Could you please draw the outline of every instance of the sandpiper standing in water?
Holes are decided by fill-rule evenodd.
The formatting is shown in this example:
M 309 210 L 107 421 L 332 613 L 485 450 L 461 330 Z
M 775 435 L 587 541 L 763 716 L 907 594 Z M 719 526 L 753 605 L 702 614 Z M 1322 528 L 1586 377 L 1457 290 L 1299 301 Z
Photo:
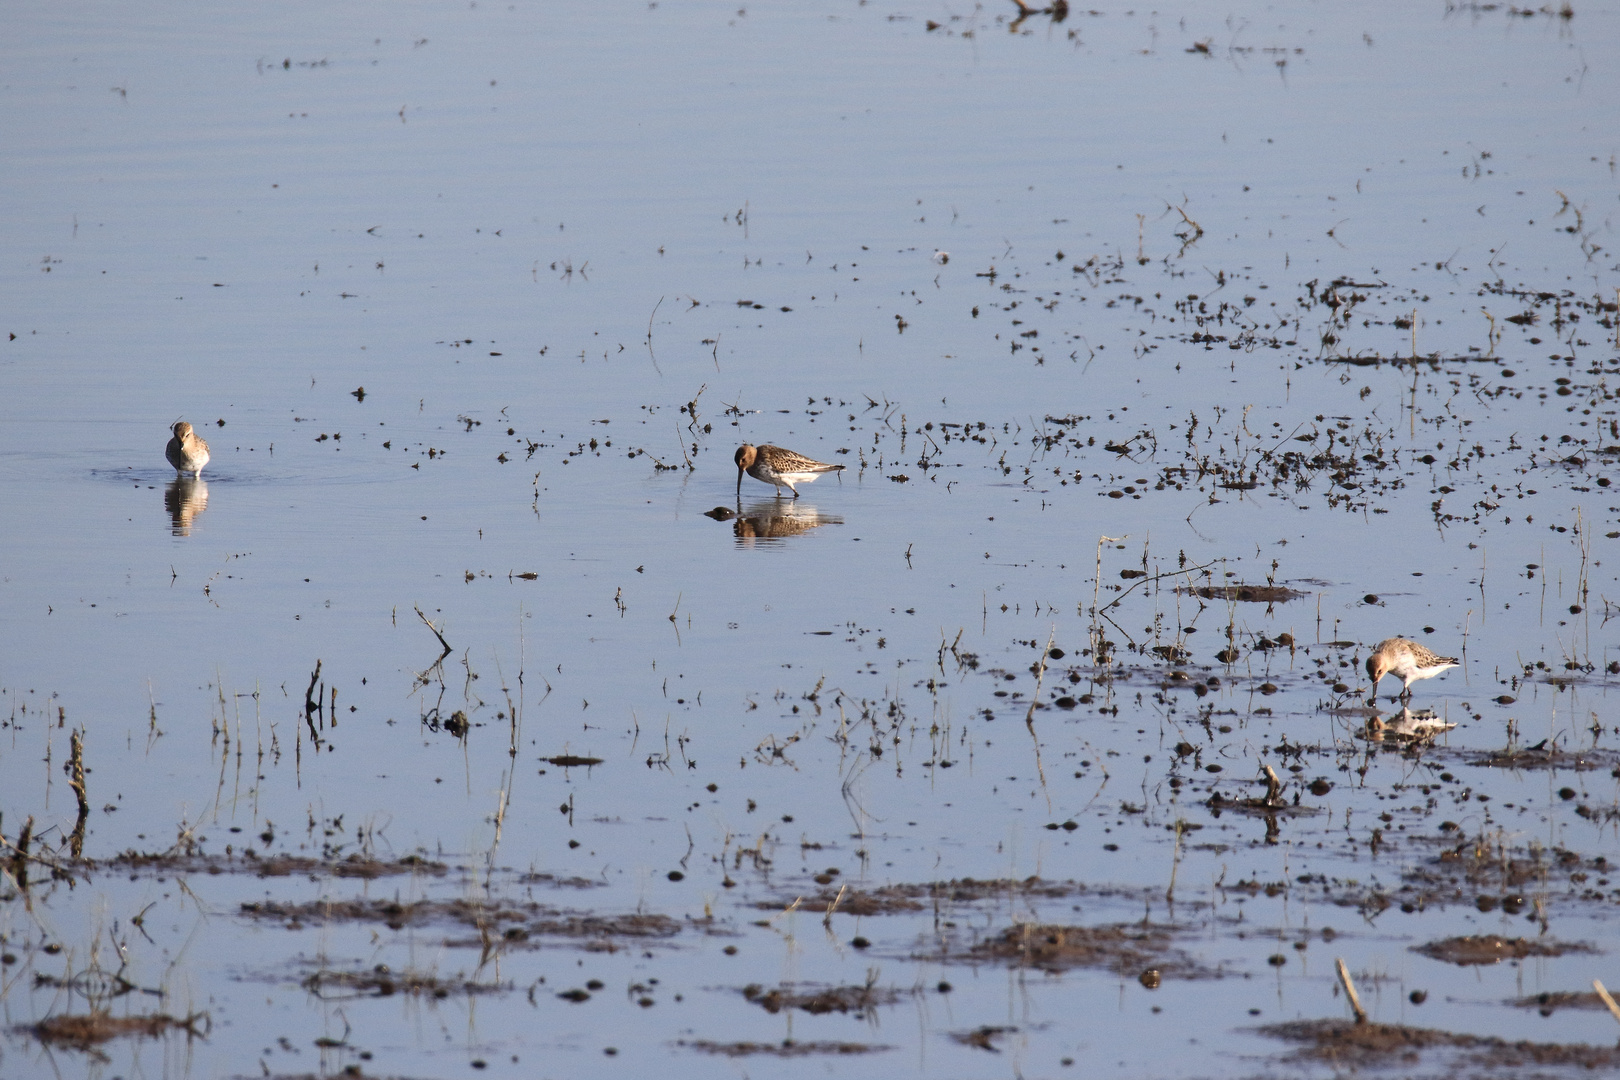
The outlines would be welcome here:
M 173 436 L 166 446 L 165 454 L 168 461 L 179 473 L 189 472 L 198 477 L 202 469 L 210 459 L 208 444 L 194 430 L 190 423 L 182 421 L 173 425 Z
M 779 499 L 781 487 L 787 487 L 796 499 L 800 496 L 794 484 L 811 482 L 824 473 L 844 471 L 845 465 L 819 462 L 787 449 L 768 444 L 757 446 L 745 443 L 736 452 L 734 459 L 738 469 L 737 494 L 740 501 L 742 476 L 744 472 L 760 481 L 773 484 Z
M 1403 679 L 1402 699 L 1410 698 L 1411 684 L 1416 680 L 1432 678 L 1457 665 L 1457 658 L 1439 656 L 1421 644 L 1406 638 L 1390 638 L 1378 643 L 1366 662 L 1366 668 L 1372 681 L 1371 700 L 1376 700 L 1377 685 L 1386 674 L 1394 675 Z

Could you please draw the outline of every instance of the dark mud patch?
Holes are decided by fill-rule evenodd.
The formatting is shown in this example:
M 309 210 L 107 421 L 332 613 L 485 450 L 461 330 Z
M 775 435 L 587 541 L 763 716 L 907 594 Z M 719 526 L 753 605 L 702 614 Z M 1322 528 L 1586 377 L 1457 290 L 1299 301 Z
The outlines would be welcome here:
M 946 903 L 976 903 L 988 900 L 1012 900 L 1024 897 L 1052 898 L 1069 897 L 1089 891 L 1080 883 L 1048 881 L 1034 876 L 1020 880 L 1009 879 L 981 880 L 967 878 L 941 882 L 919 883 L 897 883 L 869 890 L 825 889 L 811 896 L 791 896 L 775 901 L 762 901 L 754 906 L 767 910 L 779 910 L 797 900 L 802 906 L 824 908 L 836 902 L 835 913 L 853 915 L 905 914 Z
M 957 1043 L 997 1053 L 1001 1052 L 1000 1048 L 994 1045 L 994 1041 L 1008 1034 L 1016 1033 L 1018 1028 L 1010 1026 L 982 1026 L 969 1032 L 954 1032 L 949 1036 Z
M 385 964 L 369 970 L 339 971 L 324 969 L 313 972 L 299 983 L 310 994 L 325 1001 L 337 1001 L 371 997 L 387 997 L 400 994 L 441 999 L 451 997 L 505 992 L 512 989 L 511 984 L 489 984 L 454 978 L 446 979 L 434 975 L 407 970 L 393 973 Z
M 1154 973 L 1153 980 L 1165 975 L 1184 978 L 1213 977 L 1216 973 L 1204 968 L 1171 944 L 1173 936 L 1171 928 L 1133 923 L 1090 927 L 1031 924 L 1015 925 L 990 938 L 948 955 L 943 959 L 965 961 L 991 961 L 1057 973 L 1079 968 L 1106 970 L 1124 976 L 1138 977 Z
M 859 1018 L 878 1006 L 891 1005 L 900 1000 L 900 992 L 892 988 L 880 988 L 872 984 L 839 986 L 814 989 L 787 986 L 766 990 L 758 984 L 750 984 L 742 989 L 743 998 L 773 1014 L 795 1009 L 814 1015 L 822 1015 L 835 1012 L 849 1014 Z
M 560 767 L 587 767 L 602 764 L 604 759 L 595 757 L 565 754 L 543 759 L 541 759 L 552 765 Z
M 1320 808 L 1288 803 L 1274 803 L 1264 798 L 1254 797 L 1233 799 L 1224 796 L 1218 790 L 1204 803 L 1216 818 L 1225 811 L 1263 817 L 1289 817 L 1312 816 L 1322 812 Z
M 851 1056 L 882 1052 L 894 1048 L 886 1045 L 828 1041 L 808 1042 L 785 1041 L 781 1044 L 745 1042 L 721 1043 L 708 1040 L 680 1040 L 674 1045 L 709 1054 L 736 1058 L 754 1056 L 789 1058 L 821 1056 Z
M 121 1038 L 159 1038 L 171 1031 L 181 1031 L 192 1037 L 205 1037 L 210 1026 L 207 1013 L 199 1013 L 183 1018 L 177 1018 L 164 1014 L 129 1015 L 116 1017 L 100 1012 L 80 1015 L 59 1015 L 19 1029 L 30 1034 L 44 1046 L 69 1048 L 100 1055 L 95 1048 L 100 1044 Z
M 130 851 L 108 860 L 104 867 L 136 873 L 189 874 L 250 874 L 263 878 L 299 875 L 314 879 L 325 877 L 354 878 L 369 880 L 391 876 L 418 875 L 442 876 L 449 868 L 444 864 L 413 855 L 394 860 L 381 860 L 357 854 L 338 860 L 324 860 L 290 855 L 258 856 L 250 849 L 237 856 L 210 856 L 190 854 L 150 854 Z
M 1530 1066 L 1573 1066 L 1590 1069 L 1620 1067 L 1620 1048 L 1570 1044 L 1511 1042 L 1501 1039 L 1404 1026 L 1371 1023 L 1359 1024 L 1345 1020 L 1310 1020 L 1270 1025 L 1254 1029 L 1261 1034 L 1303 1046 L 1288 1058 L 1295 1060 L 1325 1061 L 1339 1067 L 1373 1067 L 1416 1063 L 1425 1051 L 1450 1049 L 1464 1051 L 1458 1064 L 1473 1069 L 1497 1070 Z
M 1285 602 L 1310 596 L 1310 592 L 1272 584 L 1261 585 L 1239 584 L 1229 584 L 1214 586 L 1179 586 L 1175 591 L 1182 594 L 1196 596 L 1202 599 L 1244 602 L 1275 603 Z
M 1620 752 L 1594 749 L 1568 751 L 1544 743 L 1520 749 L 1504 749 L 1465 756 L 1465 762 L 1475 766 L 1520 770 L 1555 770 L 1588 771 L 1601 769 L 1614 770 L 1620 767 Z
M 1403 871 L 1400 885 L 1392 889 L 1359 887 L 1343 889 L 1332 883 L 1324 890 L 1327 899 L 1341 906 L 1357 907 L 1369 917 L 1396 905 L 1407 914 L 1458 903 L 1470 904 L 1483 913 L 1500 909 L 1509 916 L 1532 912 L 1534 903 L 1529 893 L 1546 900 L 1557 898 L 1562 887 L 1562 898 L 1611 905 L 1614 899 L 1592 885 L 1591 878 L 1606 876 L 1613 868 L 1603 854 L 1588 859 L 1564 848 L 1508 848 L 1496 837 L 1485 835 L 1460 842 L 1399 835 L 1399 839 L 1385 841 L 1398 848 L 1444 844 L 1437 854 Z
M 1504 938 L 1498 935 L 1476 935 L 1442 939 L 1414 947 L 1410 950 L 1434 959 L 1461 966 L 1488 965 L 1511 959 L 1530 957 L 1553 957 L 1576 953 L 1592 953 L 1597 951 L 1590 946 L 1580 943 L 1567 943 L 1544 939 Z
M 458 899 L 446 901 L 426 900 L 403 902 L 397 900 L 360 898 L 345 900 L 287 903 L 264 901 L 242 904 L 240 914 L 250 919 L 282 922 L 288 930 L 339 922 L 379 922 L 393 930 L 445 921 L 478 928 L 481 938 L 469 941 L 447 941 L 447 945 L 485 946 L 493 937 L 514 945 L 535 937 L 557 937 L 597 941 L 618 937 L 641 938 L 667 938 L 679 933 L 682 923 L 665 915 L 637 914 L 617 916 L 581 915 L 558 912 L 534 903 L 487 903 Z
M 1604 1010 L 1608 1007 L 1595 992 L 1549 991 L 1530 996 L 1509 1000 L 1506 1004 L 1523 1009 L 1536 1009 L 1543 1017 L 1550 1016 L 1559 1009 L 1594 1010 Z

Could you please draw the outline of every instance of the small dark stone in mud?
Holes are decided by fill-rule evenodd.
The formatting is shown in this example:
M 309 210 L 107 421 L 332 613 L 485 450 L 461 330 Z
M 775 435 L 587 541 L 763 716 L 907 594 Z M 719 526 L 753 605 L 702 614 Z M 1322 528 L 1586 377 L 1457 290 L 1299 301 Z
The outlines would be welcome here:
M 1071 832 L 1078 829 L 1078 823 L 1071 819 L 1062 823 L 1061 828 Z
M 1260 686 L 1260 692 L 1264 695 L 1270 696 L 1278 692 L 1278 688 L 1275 683 L 1267 682 Z
M 1503 705 L 1511 705 L 1515 703 L 1516 699 L 1509 695 L 1504 694 L 1495 698 L 1496 703 Z
M 1067 654 L 1062 648 L 1054 647 L 1048 651 L 1047 656 L 1052 659 L 1057 660 L 1061 659 Z
M 16 963 L 17 959 L 16 954 L 7 952 L 9 953 L 0 954 L 0 964 L 9 965 Z
M 1223 766 L 1213 763 L 1205 766 L 1205 771 L 1211 773 L 1218 773 L 1223 771 Z
M 1314 795 L 1319 796 L 1323 796 L 1330 792 L 1333 787 L 1332 783 L 1322 778 L 1317 778 L 1308 786 L 1308 790 Z
M 577 988 L 562 992 L 555 995 L 559 998 L 574 1003 L 582 1003 L 589 1000 L 591 996 L 588 992 L 582 989 Z
M 1504 911 L 1509 914 L 1517 914 L 1523 907 L 1524 901 L 1522 897 L 1518 896 L 1509 896 L 1502 899 L 1502 907 Z
M 1560 799 L 1567 801 L 1574 799 L 1577 793 L 1574 789 L 1566 786 L 1559 789 L 1558 794 Z
M 1141 973 L 1138 979 L 1139 983 L 1148 990 L 1157 990 L 1161 985 L 1162 981 L 1161 972 L 1157 969 L 1147 969 Z
M 1216 654 L 1216 659 L 1224 663 L 1234 663 L 1240 658 L 1241 654 L 1234 648 L 1228 648 L 1221 651 Z
M 678 882 L 684 879 L 684 874 L 678 870 L 672 870 L 667 875 L 669 881 Z
M 724 506 L 716 506 L 716 507 L 704 513 L 704 515 L 718 521 L 725 521 L 737 516 L 736 511 Z
M 1579 614 L 1583 611 L 1581 605 L 1576 604 L 1569 606 L 1569 612 L 1572 614 Z
M 1092 704 L 1094 700 L 1093 695 L 1089 694 L 1082 694 L 1078 700 L 1082 704 Z
M 1367 594 L 1362 598 L 1364 603 L 1370 605 L 1375 605 L 1379 603 L 1379 597 L 1375 594 Z
M 1413 990 L 1409 995 L 1409 1001 L 1415 1005 L 1422 1005 L 1427 999 L 1427 992 L 1424 990 Z
M 487 1067 L 487 1062 L 482 1059 L 473 1059 L 470 1064 L 475 1069 L 483 1069 Z
M 1057 699 L 1054 703 L 1057 707 L 1064 709 L 1074 709 L 1078 703 L 1075 698 L 1065 695 Z
M 1482 912 L 1489 912 L 1495 909 L 1498 903 L 1498 898 L 1491 896 L 1481 895 L 1476 898 L 1475 905 L 1477 909 Z
M 937 986 L 937 991 L 942 994 L 952 993 L 953 987 L 948 981 L 941 981 Z
M 870 941 L 863 936 L 857 936 L 851 940 L 850 944 L 854 948 L 862 950 L 870 947 Z
M 1348 685 L 1342 682 L 1335 682 L 1332 687 L 1333 692 L 1341 694 L 1346 693 L 1350 690 Z
M 1284 966 L 1287 962 L 1287 958 L 1285 954 L 1278 954 L 1269 955 L 1267 962 L 1270 966 L 1277 967 Z

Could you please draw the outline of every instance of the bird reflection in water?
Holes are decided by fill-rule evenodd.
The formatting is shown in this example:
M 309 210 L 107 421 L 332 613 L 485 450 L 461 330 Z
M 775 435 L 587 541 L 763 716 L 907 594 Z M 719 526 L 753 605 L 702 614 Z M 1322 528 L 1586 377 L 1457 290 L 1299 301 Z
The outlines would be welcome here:
M 843 517 L 820 513 L 815 507 L 804 503 L 772 499 L 757 502 L 746 508 L 735 510 L 725 507 L 716 507 L 705 515 L 719 521 L 731 521 L 734 535 L 741 546 L 752 546 L 757 541 L 780 540 L 799 535 L 822 525 L 842 525 Z
M 1367 722 L 1365 734 L 1368 741 L 1385 741 L 1411 743 L 1424 742 L 1454 728 L 1457 724 L 1440 719 L 1431 708 L 1415 711 L 1404 707 L 1398 711 L 1385 716 L 1375 715 Z
M 181 475 L 167 483 L 164 492 L 164 503 L 171 520 L 173 536 L 190 536 L 193 520 L 206 509 L 208 500 L 208 485 L 198 477 Z

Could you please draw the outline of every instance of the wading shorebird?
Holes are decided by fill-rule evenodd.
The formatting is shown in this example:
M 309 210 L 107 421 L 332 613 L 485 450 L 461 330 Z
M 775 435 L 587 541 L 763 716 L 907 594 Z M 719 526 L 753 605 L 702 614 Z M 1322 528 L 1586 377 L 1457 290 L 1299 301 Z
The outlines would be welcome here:
M 736 452 L 734 460 L 738 468 L 737 495 L 740 501 L 742 476 L 744 472 L 760 481 L 773 484 L 779 499 L 781 487 L 787 487 L 797 499 L 800 495 L 793 484 L 811 482 L 824 473 L 844 471 L 845 465 L 819 462 L 789 450 L 768 444 L 757 446 L 745 443 Z
M 1411 684 L 1416 680 L 1432 678 L 1457 665 L 1459 661 L 1453 657 L 1441 657 L 1417 642 L 1403 638 L 1390 638 L 1378 643 L 1366 662 L 1366 669 L 1372 681 L 1370 700 L 1376 700 L 1377 686 L 1386 674 L 1398 676 L 1404 681 L 1400 699 L 1410 698 Z
M 199 477 L 202 469 L 210 459 L 208 444 L 195 433 L 190 423 L 182 421 L 173 425 L 173 436 L 166 446 L 165 454 L 168 461 L 179 473 L 189 472 Z

